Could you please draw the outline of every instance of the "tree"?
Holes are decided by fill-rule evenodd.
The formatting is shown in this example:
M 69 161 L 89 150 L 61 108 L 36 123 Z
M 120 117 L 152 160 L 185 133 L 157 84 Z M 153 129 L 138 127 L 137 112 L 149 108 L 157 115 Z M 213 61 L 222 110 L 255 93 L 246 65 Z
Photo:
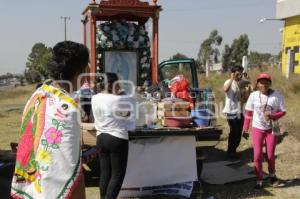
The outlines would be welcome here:
M 30 83 L 36 83 L 41 81 L 42 75 L 37 71 L 33 69 L 25 69 L 24 76 L 27 82 Z
M 222 59 L 223 65 L 222 63 L 224 71 L 227 71 L 229 68 L 230 67 L 234 65 L 242 65 L 242 60 L 243 56 L 247 56 L 248 54 L 249 43 L 249 39 L 247 34 L 242 34 L 244 35 L 240 35 L 239 38 L 233 40 L 233 42 L 230 47 L 227 45 L 226 44 L 224 49 L 223 56 L 223 61 Z
M 222 62 L 223 70 L 224 71 L 228 71 L 228 68 L 231 64 L 231 60 L 230 58 L 231 54 L 231 50 L 230 46 L 226 44 L 224 47 L 223 58 Z
M 48 47 L 46 47 L 46 45 L 42 43 L 37 43 L 33 45 L 32 50 L 27 59 L 26 68 L 26 73 L 28 73 L 23 75 L 28 78 L 28 81 L 30 79 L 28 75 L 28 74 L 32 74 L 29 76 L 36 76 L 37 74 L 38 73 L 44 77 L 48 77 L 48 72 L 47 67 L 52 57 L 52 49 Z M 33 78 L 30 82 L 34 83 L 35 82 L 34 80 L 39 78 Z
M 245 33 L 244 35 L 242 35 L 237 39 L 234 40 L 231 47 L 231 61 L 238 65 L 242 65 L 242 57 L 248 55 L 249 41 L 248 37 Z
M 220 54 L 218 47 L 219 46 L 221 45 L 223 39 L 222 36 L 219 35 L 217 30 L 213 30 L 210 34 L 208 38 L 201 43 L 200 48 L 198 55 L 198 60 L 201 65 L 205 65 L 206 61 L 212 58 L 214 62 L 218 62 L 218 58 Z
M 171 57 L 170 56 L 170 60 L 183 59 L 189 58 L 185 55 L 180 53 L 177 53 Z
M 251 66 L 259 66 L 263 64 L 269 64 L 270 60 L 272 56 L 270 53 L 264 53 L 254 52 L 250 52 L 249 57 L 249 62 Z
M 25 82 L 25 80 L 24 82 L 25 78 L 23 74 L 17 74 L 14 76 L 18 79 L 19 79 L 21 87 L 22 86 L 23 86 Z
M 204 68 L 201 64 L 199 60 L 197 60 L 199 59 L 195 60 L 195 64 L 198 72 L 201 73 L 205 73 L 205 69 Z
M 0 75 L 0 80 L 4 80 L 9 79 L 14 77 L 14 75 L 13 74 L 8 72 L 9 73 L 3 74 L 5 75 Z

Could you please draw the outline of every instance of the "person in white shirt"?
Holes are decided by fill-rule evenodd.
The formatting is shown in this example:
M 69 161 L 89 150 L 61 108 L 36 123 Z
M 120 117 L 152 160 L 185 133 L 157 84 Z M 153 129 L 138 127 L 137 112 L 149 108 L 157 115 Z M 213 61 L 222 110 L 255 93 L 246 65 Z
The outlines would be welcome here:
M 243 68 L 240 66 L 234 66 L 231 70 L 231 75 L 230 79 L 226 80 L 224 84 L 225 100 L 225 105 L 223 111 L 223 112 L 226 116 L 229 127 L 230 128 L 228 142 L 227 154 L 229 158 L 235 158 L 236 156 L 236 150 L 240 143 L 241 139 L 243 123 L 244 118 L 243 115 L 241 108 L 241 97 L 240 88 L 239 86 L 242 80 L 243 74 Z
M 278 185 L 280 181 L 277 178 L 275 174 L 275 149 L 277 141 L 277 137 L 272 131 L 272 123 L 277 120 L 284 116 L 286 112 L 282 95 L 277 91 L 272 90 L 271 87 L 272 80 L 270 75 L 267 73 L 260 73 L 257 78 L 257 84 L 258 90 L 250 94 L 247 102 L 245 108 L 245 119 L 243 127 L 243 138 L 244 136 L 247 140 L 249 136 L 248 132 L 252 116 L 253 116 L 252 125 L 252 139 L 254 155 L 254 159 L 253 159 L 257 181 L 255 189 L 262 189 L 263 175 L 262 169 L 263 153 L 263 146 L 265 142 L 266 148 L 268 167 L 269 172 L 270 176 L 270 183 L 274 186 Z
M 114 73 L 106 73 L 104 78 L 100 78 L 100 89 L 102 92 L 97 94 L 92 97 L 92 109 L 95 123 L 95 127 L 97 131 L 97 146 L 100 150 L 100 167 L 101 173 L 99 186 L 101 195 L 101 198 L 108 199 L 116 199 L 120 190 L 125 176 L 128 156 L 128 131 L 135 129 L 135 101 L 133 97 L 126 95 L 122 95 L 119 83 L 118 82 L 118 76 Z

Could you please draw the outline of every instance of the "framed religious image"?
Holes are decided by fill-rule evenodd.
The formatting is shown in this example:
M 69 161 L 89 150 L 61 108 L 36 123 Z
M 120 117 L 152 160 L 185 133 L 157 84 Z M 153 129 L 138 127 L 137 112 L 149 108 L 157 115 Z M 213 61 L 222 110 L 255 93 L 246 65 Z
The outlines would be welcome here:
M 104 68 L 105 72 L 112 72 L 118 74 L 120 80 L 129 80 L 136 85 L 137 83 L 137 75 L 138 77 L 137 70 L 138 65 L 137 67 L 138 60 L 137 53 L 136 51 L 105 51 L 104 54 Z

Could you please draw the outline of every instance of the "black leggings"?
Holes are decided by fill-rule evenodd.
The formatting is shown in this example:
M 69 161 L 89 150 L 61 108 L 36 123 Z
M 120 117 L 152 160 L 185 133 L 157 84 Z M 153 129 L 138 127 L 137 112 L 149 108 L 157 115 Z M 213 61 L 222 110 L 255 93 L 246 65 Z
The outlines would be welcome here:
M 128 154 L 128 140 L 118 138 L 109 134 L 103 133 L 97 136 L 97 145 L 100 149 L 100 179 L 99 186 L 101 195 L 101 199 L 116 199 L 119 193 L 125 176 L 127 164 Z

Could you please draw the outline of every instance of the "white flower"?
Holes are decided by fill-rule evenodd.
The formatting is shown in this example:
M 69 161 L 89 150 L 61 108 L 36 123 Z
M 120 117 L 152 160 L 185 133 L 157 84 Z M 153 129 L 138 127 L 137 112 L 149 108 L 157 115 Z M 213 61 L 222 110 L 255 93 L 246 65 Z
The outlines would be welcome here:
M 122 29 L 122 24 L 118 22 L 116 24 L 116 28 L 118 29 Z
M 128 36 L 127 41 L 129 42 L 133 42 L 134 40 L 134 38 L 132 36 Z
M 110 31 L 110 27 L 109 26 L 105 26 L 104 25 L 103 30 L 106 32 Z
M 107 47 L 110 48 L 114 47 L 113 46 L 113 42 L 112 41 L 108 41 L 107 43 Z
M 119 41 L 119 39 L 118 35 L 114 34 L 113 35 L 113 41 Z
M 145 31 L 143 27 L 141 25 L 139 32 L 141 35 L 145 35 L 146 32 Z
M 128 33 L 128 35 L 132 36 L 134 33 L 134 28 L 129 28 Z
M 101 29 L 97 29 L 97 34 L 101 35 L 104 34 L 102 30 Z
M 141 60 L 141 64 L 145 63 L 147 61 L 147 57 L 142 57 Z
M 139 36 L 139 42 L 142 43 L 146 40 L 145 39 L 143 36 Z
M 144 63 L 143 65 L 142 63 L 142 68 L 150 68 L 150 64 L 148 63 Z
M 107 38 L 105 35 L 101 35 L 101 36 L 100 40 L 104 42 L 108 39 Z
M 139 46 L 139 42 L 133 42 L 133 48 L 138 48 Z

